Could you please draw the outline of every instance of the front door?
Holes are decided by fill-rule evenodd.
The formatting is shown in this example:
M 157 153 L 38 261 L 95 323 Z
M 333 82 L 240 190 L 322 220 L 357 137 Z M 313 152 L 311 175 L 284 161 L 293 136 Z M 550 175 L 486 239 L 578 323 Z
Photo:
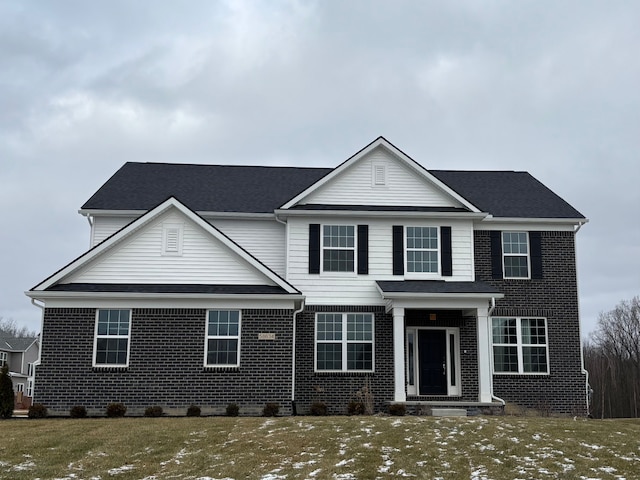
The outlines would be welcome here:
M 419 395 L 447 395 L 447 355 L 446 340 L 447 336 L 445 330 L 430 330 L 418 330 Z

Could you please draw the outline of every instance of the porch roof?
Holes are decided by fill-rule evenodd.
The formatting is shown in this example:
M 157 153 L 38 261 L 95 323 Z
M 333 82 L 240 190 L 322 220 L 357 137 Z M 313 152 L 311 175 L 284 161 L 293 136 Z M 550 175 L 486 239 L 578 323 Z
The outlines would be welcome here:
M 385 298 L 414 296 L 419 297 L 441 297 L 445 296 L 458 297 L 478 297 L 485 298 L 489 297 L 500 298 L 504 296 L 499 290 L 486 282 L 478 281 L 453 281 L 431 280 L 403 280 L 401 281 L 376 281 L 378 288 Z

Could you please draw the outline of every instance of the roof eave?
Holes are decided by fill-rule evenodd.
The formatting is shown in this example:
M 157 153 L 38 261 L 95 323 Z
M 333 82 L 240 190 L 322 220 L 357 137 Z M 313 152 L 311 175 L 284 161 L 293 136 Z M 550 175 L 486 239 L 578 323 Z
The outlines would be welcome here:
M 345 217 L 357 215 L 357 216 L 378 217 L 419 217 L 442 218 L 485 219 L 488 214 L 484 212 L 439 212 L 417 211 L 391 211 L 369 210 L 307 210 L 299 208 L 295 210 L 287 209 L 279 209 L 275 210 L 276 216 L 283 218 L 294 216 L 314 216 L 318 217 L 327 216 L 336 216 Z
M 122 300 L 143 299 L 156 299 L 161 296 L 164 299 L 191 299 L 198 300 L 202 299 L 217 300 L 236 300 L 240 298 L 248 300 L 301 300 L 306 297 L 300 293 L 265 294 L 244 294 L 238 293 L 234 294 L 186 293 L 175 293 L 117 292 L 79 292 L 57 291 L 26 291 L 25 295 L 36 300 L 57 299 L 75 300 L 98 299 Z

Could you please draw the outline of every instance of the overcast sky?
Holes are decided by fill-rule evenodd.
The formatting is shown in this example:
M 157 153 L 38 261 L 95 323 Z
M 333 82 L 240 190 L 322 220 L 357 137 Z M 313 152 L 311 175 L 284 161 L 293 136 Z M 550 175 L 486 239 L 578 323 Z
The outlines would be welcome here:
M 23 293 L 88 249 L 89 225 L 76 211 L 125 161 L 334 167 L 381 134 L 428 169 L 527 170 L 591 220 L 577 235 L 579 283 L 583 336 L 594 328 L 599 312 L 612 310 L 619 301 L 640 294 L 640 2 L 596 1 L 279 1 L 101 2 L 0 0 L 0 316 L 39 331 L 40 312 Z

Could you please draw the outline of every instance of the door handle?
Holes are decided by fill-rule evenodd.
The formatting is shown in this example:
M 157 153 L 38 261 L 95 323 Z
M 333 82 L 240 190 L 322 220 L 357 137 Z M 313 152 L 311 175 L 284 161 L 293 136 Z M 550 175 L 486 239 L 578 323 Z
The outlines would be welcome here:
M 443 362 L 442 367 L 443 367 L 443 371 L 442 374 L 446 376 L 446 362 Z

